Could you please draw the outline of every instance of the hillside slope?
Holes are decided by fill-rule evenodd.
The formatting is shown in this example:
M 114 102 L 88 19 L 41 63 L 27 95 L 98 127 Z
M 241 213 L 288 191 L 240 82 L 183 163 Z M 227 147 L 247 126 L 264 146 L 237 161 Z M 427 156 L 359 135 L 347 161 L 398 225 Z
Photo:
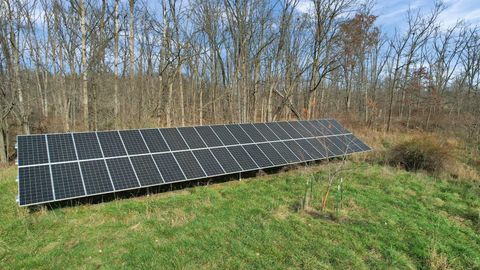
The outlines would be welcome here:
M 191 268 L 271 269 L 288 268 L 350 268 L 354 269 L 379 268 L 480 268 L 480 187 L 475 183 L 441 181 L 434 178 L 385 167 L 350 163 L 347 170 L 342 176 L 344 180 L 341 201 L 336 187 L 330 195 L 326 212 L 312 211 L 296 211 L 305 191 L 306 179 L 316 174 L 320 180 L 326 165 L 298 169 L 283 173 L 147 196 L 113 201 L 94 205 L 85 205 L 33 212 L 17 207 L 14 200 L 16 194 L 15 167 L 2 168 L 0 175 L 0 269 L 31 268 L 58 269 L 67 266 L 77 268 Z M 313 209 L 319 209 L 325 189 L 325 181 L 319 180 L 313 186 Z

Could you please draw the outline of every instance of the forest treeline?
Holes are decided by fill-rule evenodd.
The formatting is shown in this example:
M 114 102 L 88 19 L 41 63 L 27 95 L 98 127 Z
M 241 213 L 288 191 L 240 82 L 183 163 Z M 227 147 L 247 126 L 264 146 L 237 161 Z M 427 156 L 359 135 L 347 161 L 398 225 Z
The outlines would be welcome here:
M 404 23 L 393 32 L 386 32 L 377 21 L 373 2 L 358 0 L 311 0 L 308 12 L 301 11 L 299 0 L 161 0 L 157 1 L 81 0 L 2 0 L 0 4 L 0 88 L 1 92 L 0 161 L 5 162 L 14 157 L 15 135 L 28 133 L 164 126 L 235 122 L 267 121 L 341 116 L 375 129 L 390 130 L 394 124 L 403 128 L 444 129 L 461 128 L 469 138 L 480 137 L 480 32 L 478 27 L 460 21 L 453 25 L 443 25 L 439 19 L 446 6 L 438 1 L 431 10 L 410 10 L 404 14 Z

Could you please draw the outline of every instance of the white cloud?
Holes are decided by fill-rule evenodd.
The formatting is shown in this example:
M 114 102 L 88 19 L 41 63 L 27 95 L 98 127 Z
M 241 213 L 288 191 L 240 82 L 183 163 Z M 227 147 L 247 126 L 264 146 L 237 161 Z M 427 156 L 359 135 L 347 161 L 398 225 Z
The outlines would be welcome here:
M 300 0 L 296 7 L 296 10 L 301 13 L 312 14 L 314 10 L 314 6 L 312 1 L 310 0 Z

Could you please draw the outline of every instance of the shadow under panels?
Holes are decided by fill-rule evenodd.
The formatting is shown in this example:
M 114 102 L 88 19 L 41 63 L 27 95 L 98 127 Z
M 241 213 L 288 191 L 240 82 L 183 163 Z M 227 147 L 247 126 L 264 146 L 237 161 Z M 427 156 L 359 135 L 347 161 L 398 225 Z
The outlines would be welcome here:
M 18 176 L 19 195 L 17 199 L 20 206 L 28 206 L 141 188 L 179 182 L 258 170 L 346 155 L 371 150 L 367 145 L 348 131 L 335 119 L 319 119 L 321 120 L 215 125 L 172 128 L 159 128 L 90 132 L 27 135 L 17 136 Z

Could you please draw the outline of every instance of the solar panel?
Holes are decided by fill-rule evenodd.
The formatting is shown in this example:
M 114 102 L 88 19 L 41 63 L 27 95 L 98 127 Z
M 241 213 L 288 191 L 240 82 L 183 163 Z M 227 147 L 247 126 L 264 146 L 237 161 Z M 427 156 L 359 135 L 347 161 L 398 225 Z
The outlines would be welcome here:
M 277 152 L 273 146 L 269 143 L 262 143 L 257 145 L 264 154 L 266 155 L 273 165 L 278 166 L 284 165 L 290 163 L 286 161 L 279 152 Z
M 163 180 L 160 174 L 160 172 L 155 163 L 151 155 L 143 155 L 141 156 L 135 156 L 131 157 L 131 161 L 134 169 L 141 185 L 146 186 L 157 185 L 163 183 Z
M 279 141 L 277 142 L 272 142 L 272 145 L 279 154 L 289 163 L 294 163 L 301 162 L 301 159 L 297 157 L 293 151 L 288 147 L 286 146 L 284 142 Z
M 80 166 L 83 177 L 87 194 L 96 194 L 110 192 L 114 191 L 114 187 L 107 168 L 105 160 L 93 160 L 87 161 L 80 162 Z
M 182 170 L 179 166 L 175 158 L 172 153 L 165 153 L 161 154 L 157 154 L 153 155 L 154 160 L 161 174 L 164 181 L 168 183 L 183 180 L 187 179 L 186 178 Z
M 126 130 L 124 131 L 120 131 L 121 138 L 126 149 L 128 154 L 131 155 L 148 153 L 149 151 L 139 130 Z
M 123 143 L 120 137 L 119 132 L 115 131 L 108 131 L 106 132 L 97 132 L 97 134 L 104 156 L 107 157 L 123 156 L 126 155 L 126 151 L 123 145 Z
M 140 130 L 141 133 L 147 145 L 147 146 L 152 153 L 166 152 L 169 151 L 169 148 L 163 137 L 160 133 L 158 129 L 143 129 L 145 130 Z
M 80 171 L 79 164 L 76 162 L 72 163 L 65 163 L 55 164 L 51 166 L 52 176 L 54 187 L 55 197 L 57 200 L 85 195 L 85 189 Z
M 333 119 L 320 119 L 322 120 L 219 125 L 190 127 L 71 133 L 39 135 L 17 136 L 17 143 L 19 174 L 19 196 L 18 201 L 21 206 L 26 206 L 134 189 L 209 177 L 218 176 L 317 160 L 372 150 L 368 146 Z
M 97 136 L 95 132 L 90 132 L 86 133 L 75 133 L 73 134 L 75 146 L 76 150 L 78 154 L 78 159 L 82 160 L 98 158 L 102 158 L 103 157 L 99 142 Z
M 208 147 L 222 146 L 223 144 L 219 138 L 214 132 L 210 126 L 199 126 L 194 128 L 196 129 L 196 130 L 199 134 Z
M 211 127 L 212 129 L 215 133 L 217 137 L 221 140 L 222 144 L 226 146 L 229 145 L 233 145 L 238 144 L 238 142 L 230 131 L 223 125 L 216 125 Z
M 240 124 L 239 126 L 243 129 L 254 142 L 265 142 L 266 140 L 256 128 L 251 124 Z
M 225 172 L 222 167 L 219 163 L 218 161 L 209 149 L 202 149 L 200 150 L 194 150 L 193 153 L 198 161 L 205 172 L 207 176 L 212 176 L 224 174 Z
M 295 139 L 296 138 L 301 138 L 303 137 L 290 123 L 286 122 L 278 122 L 278 124 L 290 137 Z
M 236 139 L 240 144 L 244 144 L 253 143 L 253 142 L 249 135 L 243 130 L 241 126 L 237 125 L 227 125 L 225 126 Z
M 227 148 L 232 155 L 237 161 L 244 171 L 249 171 L 254 170 L 259 168 L 259 167 L 256 163 L 245 150 L 242 146 L 232 146 Z
M 187 127 L 183 128 L 178 128 L 178 130 L 181 134 L 183 138 L 186 142 L 189 148 L 192 149 L 198 148 L 202 148 L 206 147 L 206 144 L 205 144 L 200 136 L 197 132 L 193 127 Z
M 19 166 L 49 163 L 48 157 L 48 154 L 46 140 L 46 135 L 33 135 L 31 136 L 18 136 L 17 141 L 18 163 Z
M 273 164 L 267 156 L 260 149 L 256 144 L 249 144 L 244 146 L 244 148 L 250 156 L 260 168 L 265 168 L 274 166 L 273 165 Z
M 189 149 L 189 148 L 183 138 L 179 132 L 177 128 L 166 128 L 164 129 L 160 129 L 160 131 L 163 136 L 169 147 L 171 151 L 180 150 L 184 150 Z
M 182 169 L 187 179 L 192 179 L 205 177 L 207 175 L 206 174 L 191 151 L 183 151 L 181 152 L 175 152 L 174 154 L 175 158 Z
M 71 133 L 65 134 L 57 134 L 47 135 L 47 141 L 49 158 L 50 162 L 72 161 L 77 159 L 75 148 L 73 141 L 73 137 Z
M 106 159 L 107 164 L 115 190 L 122 190 L 136 187 L 140 186 L 135 173 L 129 159 L 125 157 L 121 158 Z
M 220 164 L 226 173 L 233 173 L 242 171 L 242 169 L 239 164 L 236 160 L 231 154 L 229 150 L 225 148 L 212 148 L 211 150 L 216 159 Z

